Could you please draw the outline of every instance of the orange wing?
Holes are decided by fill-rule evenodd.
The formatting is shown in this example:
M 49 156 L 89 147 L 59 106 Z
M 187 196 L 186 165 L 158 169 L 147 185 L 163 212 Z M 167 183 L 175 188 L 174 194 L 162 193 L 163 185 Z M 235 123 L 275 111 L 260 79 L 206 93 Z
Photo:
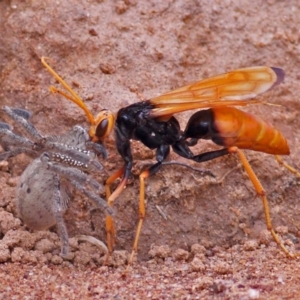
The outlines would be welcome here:
M 235 70 L 224 74 L 199 81 L 164 94 L 154 98 L 150 99 L 150 103 L 155 107 L 151 112 L 151 117 L 163 117 L 188 110 L 212 107 L 244 105 L 250 104 L 249 100 L 279 84 L 284 80 L 284 71 L 279 68 L 261 66 Z M 260 101 L 252 101 L 251 103 L 256 102 Z

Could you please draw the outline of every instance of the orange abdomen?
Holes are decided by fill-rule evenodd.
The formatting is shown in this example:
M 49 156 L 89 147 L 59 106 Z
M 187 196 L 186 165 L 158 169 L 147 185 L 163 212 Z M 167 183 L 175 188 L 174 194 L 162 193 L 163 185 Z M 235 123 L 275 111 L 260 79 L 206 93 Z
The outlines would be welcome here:
M 248 149 L 276 155 L 288 155 L 290 152 L 286 139 L 279 131 L 270 124 L 248 113 L 244 112 L 232 107 L 222 107 L 212 109 L 214 120 L 213 126 L 218 134 L 216 143 L 228 147 L 235 146 L 242 149 Z

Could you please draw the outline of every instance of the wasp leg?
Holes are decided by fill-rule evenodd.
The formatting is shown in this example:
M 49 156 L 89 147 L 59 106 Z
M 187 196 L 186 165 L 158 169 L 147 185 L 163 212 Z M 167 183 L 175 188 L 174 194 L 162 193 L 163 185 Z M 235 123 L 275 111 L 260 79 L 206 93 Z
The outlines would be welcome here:
M 230 154 L 228 148 L 224 148 L 219 150 L 211 151 L 199 154 L 200 155 L 194 155 L 191 151 L 188 146 L 189 144 L 185 142 L 179 142 L 172 146 L 172 147 L 175 153 L 185 158 L 192 160 L 196 162 L 203 162 L 211 160 L 225 155 Z
M 126 186 L 128 180 L 131 174 L 132 164 L 133 160 L 130 147 L 130 139 L 123 135 L 123 133 L 119 131 L 116 131 L 116 135 L 120 142 L 116 144 L 118 151 L 124 160 L 126 164 L 106 181 L 106 194 L 108 205 L 111 207 L 114 201 L 121 193 Z M 106 221 L 107 235 L 109 253 L 111 253 L 113 249 L 115 241 L 116 233 L 114 227 L 112 218 L 107 217 Z M 123 174 L 122 180 L 111 195 L 109 186 L 118 178 L 122 176 Z
M 111 194 L 110 186 L 117 178 L 121 177 L 124 173 L 125 167 L 122 168 L 118 170 L 118 171 L 108 178 L 105 184 L 106 198 L 109 206 L 111 207 L 115 198 L 117 198 L 124 188 L 128 180 L 123 178 L 123 179 L 116 190 L 115 190 L 113 194 Z M 107 214 L 106 219 L 106 229 L 107 237 L 108 255 L 106 260 L 106 262 L 113 251 L 116 239 L 116 231 L 114 225 L 113 218 Z
M 300 255 L 300 254 L 293 254 L 289 252 L 280 240 L 278 236 L 274 230 L 271 220 L 269 206 L 265 191 L 262 186 L 260 182 L 249 163 L 246 158 L 242 150 L 241 150 L 236 147 L 231 147 L 228 149 L 230 153 L 234 153 L 238 154 L 242 164 L 244 167 L 257 193 L 261 196 L 263 204 L 267 228 L 270 232 L 274 240 L 280 247 L 288 257 L 293 258 Z
M 210 160 L 227 154 L 234 153 L 238 154 L 242 164 L 244 167 L 255 189 L 258 194 L 262 199 L 264 210 L 267 229 L 269 230 L 275 242 L 277 243 L 287 256 L 293 258 L 300 255 L 300 254 L 293 254 L 289 252 L 280 240 L 278 236 L 274 230 L 271 220 L 269 206 L 265 191 L 262 186 L 260 182 L 249 163 L 246 158 L 242 150 L 236 147 L 224 148 L 219 150 L 198 154 L 200 155 L 195 155 L 191 157 L 188 157 L 187 152 L 184 151 L 185 149 L 184 145 L 180 144 L 181 145 L 177 145 L 176 152 L 180 155 L 189 159 L 193 160 L 197 162 L 202 162 Z M 275 156 L 278 162 L 283 165 L 289 170 L 293 173 L 299 176 L 299 173 L 291 167 L 283 162 L 279 156 Z
M 128 264 L 131 265 L 133 261 L 134 256 L 137 251 L 138 247 L 138 243 L 141 232 L 142 227 L 146 212 L 145 205 L 145 179 L 153 175 L 158 172 L 162 165 L 162 163 L 166 158 L 168 155 L 170 151 L 170 147 L 167 145 L 163 145 L 158 148 L 157 149 L 156 155 L 157 163 L 156 163 L 149 168 L 142 172 L 139 177 L 140 181 L 140 185 L 139 206 L 139 220 L 136 233 L 132 251 Z
M 193 156 L 191 159 L 197 162 L 203 162 L 211 160 L 225 155 L 230 154 L 229 149 L 227 148 L 223 148 L 225 149 L 222 149 L 214 151 L 202 153 L 198 155 Z
M 283 161 L 281 157 L 279 155 L 275 155 L 275 157 L 278 163 L 283 166 L 292 173 L 297 176 L 300 177 L 300 173 L 295 169 Z

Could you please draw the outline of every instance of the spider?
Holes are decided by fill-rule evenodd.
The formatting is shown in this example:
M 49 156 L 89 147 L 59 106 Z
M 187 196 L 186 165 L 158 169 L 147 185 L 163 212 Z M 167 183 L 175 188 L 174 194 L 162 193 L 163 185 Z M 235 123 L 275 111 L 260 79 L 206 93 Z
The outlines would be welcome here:
M 29 120 L 31 114 L 28 110 L 6 107 L 1 108 L 4 113 L 25 131 L 25 136 L 14 133 L 12 128 L 8 123 L 0 122 L 0 143 L 5 151 L 0 154 L 0 161 L 24 153 L 34 157 L 34 159 L 27 167 L 21 176 L 16 190 L 16 207 L 19 216 L 28 227 L 34 230 L 46 230 L 55 225 L 57 226 L 57 231 L 61 241 L 61 257 L 67 257 L 69 253 L 69 245 L 68 234 L 63 215 L 67 209 L 74 189 L 78 190 L 88 197 L 96 206 L 105 210 L 106 214 L 113 215 L 113 211 L 99 195 L 99 193 L 103 187 L 92 176 L 87 174 L 88 169 L 102 170 L 103 168 L 97 159 L 97 155 L 101 154 L 105 159 L 107 155 L 105 149 L 101 144 L 97 143 L 91 142 L 87 131 L 78 125 L 73 127 L 70 131 L 65 134 L 54 136 L 42 136 Z

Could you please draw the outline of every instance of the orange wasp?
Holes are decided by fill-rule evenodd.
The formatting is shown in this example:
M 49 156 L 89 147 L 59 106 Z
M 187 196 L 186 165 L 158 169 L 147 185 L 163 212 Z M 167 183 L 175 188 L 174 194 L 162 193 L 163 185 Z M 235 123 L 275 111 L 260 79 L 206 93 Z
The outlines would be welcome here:
M 145 214 L 145 179 L 158 172 L 172 147 L 174 152 L 183 157 L 196 162 L 202 162 L 233 153 L 238 155 L 256 191 L 262 197 L 267 228 L 272 235 L 274 240 L 289 257 L 294 257 L 298 254 L 291 254 L 280 240 L 272 225 L 266 193 L 241 149 L 258 151 L 275 155 L 277 161 L 299 177 L 300 175 L 297 171 L 282 161 L 279 155 L 289 155 L 290 151 L 286 139 L 278 130 L 264 120 L 238 109 L 232 106 L 242 106 L 263 102 L 253 99 L 258 95 L 269 90 L 283 81 L 285 72 L 279 68 L 261 66 L 235 70 L 224 74 L 196 82 L 151 99 L 139 102 L 120 109 L 114 122 L 111 113 L 105 110 L 101 117 L 94 118 L 80 98 L 75 93 L 51 68 L 42 57 L 43 64 L 64 87 L 69 91 L 70 95 L 51 86 L 51 91 L 62 94 L 82 108 L 85 112 L 91 124 L 90 134 L 93 141 L 102 141 L 111 131 L 114 123 L 117 150 L 124 160 L 124 166 L 105 181 L 108 203 L 111 207 L 115 199 L 119 196 L 126 185 L 132 169 L 133 161 L 130 139 L 141 141 L 146 147 L 156 150 L 156 158 L 157 162 L 140 174 L 139 220 L 129 264 L 133 261 L 134 255 L 137 251 L 139 238 Z M 216 144 L 223 147 L 221 149 L 198 154 L 193 153 L 189 147 L 196 145 L 200 139 L 212 140 Z M 185 111 L 204 108 L 191 116 L 184 130 L 180 129 L 179 121 L 172 115 Z M 112 218 L 108 216 L 106 222 L 109 252 L 113 250 L 115 239 L 115 232 Z M 112 194 L 109 187 L 115 180 L 122 176 L 121 182 Z

